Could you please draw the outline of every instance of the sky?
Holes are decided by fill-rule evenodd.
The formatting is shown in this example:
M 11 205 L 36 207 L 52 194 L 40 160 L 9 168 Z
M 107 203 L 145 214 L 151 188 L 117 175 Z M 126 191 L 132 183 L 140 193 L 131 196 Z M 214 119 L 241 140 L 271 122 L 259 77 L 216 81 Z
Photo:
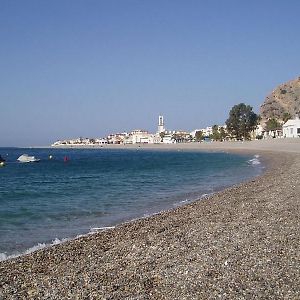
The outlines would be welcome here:
M 1 131 L 0 146 L 45 146 L 60 139 L 80 137 L 103 137 L 111 133 L 143 129 L 156 132 L 159 114 L 164 115 L 165 125 L 168 130 L 180 129 L 189 131 L 215 124 L 224 124 L 233 105 L 243 102 L 252 106 L 257 114 L 266 96 L 278 85 L 300 76 L 300 40 L 299 36 L 300 20 L 300 0 L 255 0 L 251 1 L 231 0 L 117 0 L 0 0 L 0 100 L 1 110 L 0 125 Z

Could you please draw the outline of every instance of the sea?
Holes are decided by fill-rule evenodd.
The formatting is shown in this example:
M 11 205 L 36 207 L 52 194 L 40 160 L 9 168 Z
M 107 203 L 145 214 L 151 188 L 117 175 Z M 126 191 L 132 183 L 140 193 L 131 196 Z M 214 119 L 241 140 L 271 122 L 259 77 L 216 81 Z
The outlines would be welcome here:
M 24 254 L 80 236 L 113 227 L 118 224 L 145 217 L 189 203 L 226 188 L 259 175 L 263 172 L 264 167 L 258 155 L 253 156 L 233 154 L 224 152 L 209 152 L 169 150 L 147 150 L 136 147 L 136 149 L 74 149 L 0 148 L 0 154 L 6 161 L 5 166 L 0 167 L 0 261 Z M 16 158 L 25 153 L 40 159 L 38 163 L 19 163 Z

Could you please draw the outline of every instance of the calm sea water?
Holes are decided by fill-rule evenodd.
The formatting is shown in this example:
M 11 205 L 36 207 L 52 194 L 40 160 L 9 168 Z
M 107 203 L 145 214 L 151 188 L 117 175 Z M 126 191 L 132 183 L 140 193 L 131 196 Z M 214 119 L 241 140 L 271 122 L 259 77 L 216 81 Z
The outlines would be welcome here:
M 26 149 L 0 148 L 0 153 L 7 161 L 6 166 L 0 168 L 0 260 L 10 256 L 30 251 L 48 244 L 60 242 L 63 238 L 70 238 L 90 232 L 94 228 L 110 226 L 126 221 L 145 216 L 189 202 L 211 193 L 215 192 L 227 186 L 235 184 L 261 173 L 262 167 L 257 157 L 243 156 L 224 153 L 212 153 L 171 151 L 84 149 L 77 150 L 71 149 Z M 41 159 L 39 163 L 19 164 L 16 160 L 23 152 Z M 69 156 L 69 162 L 64 162 L 64 156 Z M 50 161 L 49 155 L 54 156 Z

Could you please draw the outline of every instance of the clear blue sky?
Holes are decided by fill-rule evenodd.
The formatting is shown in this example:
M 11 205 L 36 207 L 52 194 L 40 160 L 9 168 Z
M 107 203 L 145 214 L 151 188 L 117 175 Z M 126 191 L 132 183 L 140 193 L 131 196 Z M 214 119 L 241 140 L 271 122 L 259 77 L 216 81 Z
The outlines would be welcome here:
M 237 103 L 244 102 L 253 106 L 255 112 L 259 112 L 259 108 L 265 97 L 279 84 L 300 76 L 300 40 L 299 36 L 300 20 L 300 0 L 262 0 L 247 1 L 219 0 L 199 1 L 156 0 L 94 0 L 35 0 L 0 0 L 0 71 L 1 131 L 0 146 L 24 146 L 47 145 L 58 139 L 77 137 L 100 137 L 112 132 L 129 131 L 140 127 L 155 132 L 159 113 L 164 114 L 167 128 L 192 130 L 214 124 L 223 124 L 227 118 L 230 108 Z

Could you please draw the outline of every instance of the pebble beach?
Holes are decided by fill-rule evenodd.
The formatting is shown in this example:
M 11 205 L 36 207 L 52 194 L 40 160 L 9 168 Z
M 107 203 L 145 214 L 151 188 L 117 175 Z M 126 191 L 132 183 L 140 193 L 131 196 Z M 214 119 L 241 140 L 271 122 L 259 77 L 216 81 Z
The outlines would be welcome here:
M 187 205 L 146 218 L 119 225 L 112 229 L 105 230 L 0 263 L 0 299 L 300 299 L 300 229 L 299 225 L 300 205 L 300 140 L 259 141 L 240 143 L 218 143 L 183 145 L 176 145 L 178 150 L 193 149 L 201 151 L 227 151 L 252 153 L 260 155 L 267 167 L 264 174 L 249 181 L 226 189 L 213 195 Z

